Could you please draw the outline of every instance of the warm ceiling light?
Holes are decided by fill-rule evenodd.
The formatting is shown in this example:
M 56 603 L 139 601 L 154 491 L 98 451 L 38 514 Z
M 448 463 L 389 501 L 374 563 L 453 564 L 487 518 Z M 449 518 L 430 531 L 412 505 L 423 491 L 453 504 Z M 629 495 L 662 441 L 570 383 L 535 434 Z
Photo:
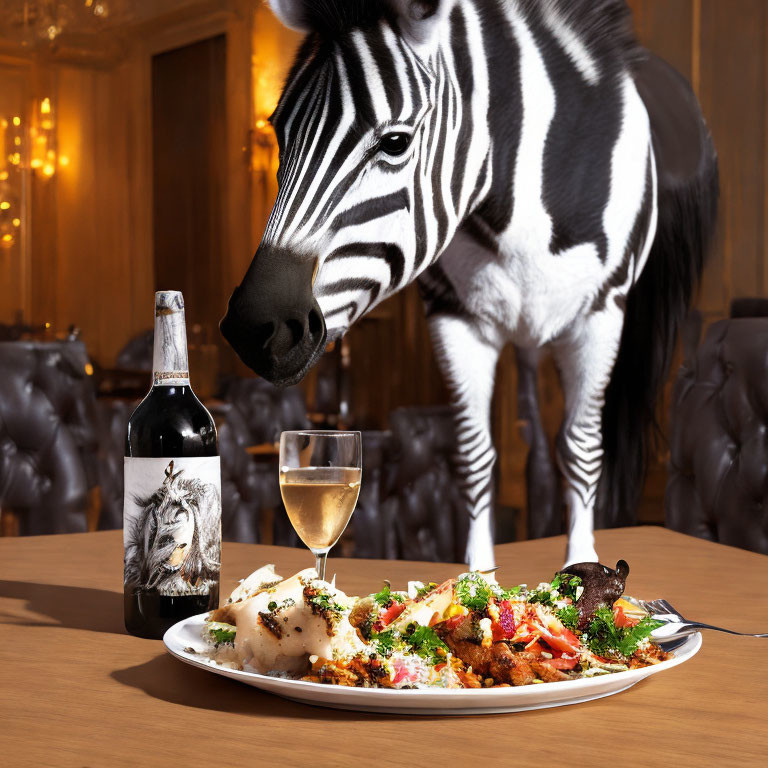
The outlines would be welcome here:
M 43 114 L 48 114 L 51 112 L 50 99 L 47 97 L 42 100 L 40 108 L 40 112 Z
M 21 121 L 20 117 L 16 116 L 15 115 L 12 120 L 14 126 L 20 126 L 21 122 Z
M 55 173 L 55 169 L 53 165 L 49 163 L 46 163 L 43 167 L 43 173 L 47 176 L 51 176 Z
M 6 243 L 11 243 L 13 240 L 13 235 L 9 234 L 5 234 L 2 238 L 2 241 Z
M 2 201 L 1 203 L 0 201 L 0 210 L 8 210 L 10 207 L 10 202 L 6 201 Z
M 43 163 L 42 159 L 37 158 L 33 158 L 30 163 L 30 166 L 34 169 L 36 169 L 42 167 Z
M 69 164 L 69 157 L 65 155 L 60 155 L 59 158 L 59 164 L 62 166 L 68 166 Z
M 7 180 L 9 175 L 7 171 L 3 171 L 1 172 L 0 173 L 0 181 L 4 181 Z
M 18 218 L 14 218 L 12 221 L 14 227 L 19 227 L 21 223 L 21 220 Z

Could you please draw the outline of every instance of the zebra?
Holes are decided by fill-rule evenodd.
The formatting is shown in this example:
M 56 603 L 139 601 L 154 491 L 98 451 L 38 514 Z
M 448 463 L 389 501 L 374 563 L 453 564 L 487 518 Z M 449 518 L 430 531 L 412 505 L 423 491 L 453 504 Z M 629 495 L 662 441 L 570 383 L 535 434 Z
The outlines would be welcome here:
M 419 282 L 436 357 L 451 394 L 457 433 L 456 469 L 470 521 L 466 557 L 473 570 L 494 564 L 492 529 L 494 451 L 490 409 L 496 366 L 502 347 L 511 342 L 524 350 L 550 347 L 564 388 L 565 414 L 555 447 L 568 509 L 566 564 L 598 561 L 593 532 L 596 511 L 605 521 L 636 505 L 641 491 L 658 392 L 667 374 L 677 331 L 697 284 L 716 217 L 718 178 L 717 156 L 694 93 L 681 75 L 637 43 L 624 0 L 269 0 L 273 11 L 284 24 L 306 33 L 271 120 L 279 146 L 278 193 L 261 244 L 219 327 L 246 365 L 279 386 L 299 381 L 326 347 L 372 307 L 413 281 Z

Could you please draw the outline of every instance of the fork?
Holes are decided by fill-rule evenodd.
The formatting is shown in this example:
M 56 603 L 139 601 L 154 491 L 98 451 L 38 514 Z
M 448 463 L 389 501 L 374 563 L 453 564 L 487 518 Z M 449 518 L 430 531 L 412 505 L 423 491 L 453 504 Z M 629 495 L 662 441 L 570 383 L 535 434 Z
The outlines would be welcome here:
M 664 637 L 679 636 L 685 634 L 689 634 L 699 629 L 710 629 L 735 635 L 755 637 L 768 637 L 768 633 L 756 634 L 740 632 L 700 622 L 692 621 L 685 618 L 669 603 L 662 599 L 648 601 L 635 601 L 655 619 L 666 624 L 680 624 L 679 630 Z

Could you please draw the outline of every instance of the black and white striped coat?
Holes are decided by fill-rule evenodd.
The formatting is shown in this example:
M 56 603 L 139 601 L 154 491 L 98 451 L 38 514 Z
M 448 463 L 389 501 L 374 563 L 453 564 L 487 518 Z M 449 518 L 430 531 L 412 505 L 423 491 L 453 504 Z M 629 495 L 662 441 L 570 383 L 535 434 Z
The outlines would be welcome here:
M 490 406 L 499 352 L 510 341 L 523 348 L 550 345 L 561 373 L 567 410 L 557 449 L 569 510 L 568 562 L 595 561 L 593 518 L 603 463 L 603 408 L 620 346 L 629 296 L 653 250 L 660 203 L 659 167 L 648 108 L 637 88 L 637 70 L 644 55 L 634 41 L 621 0 L 317 0 L 270 0 L 274 11 L 285 23 L 308 33 L 272 120 L 280 147 L 279 193 L 261 245 L 245 280 L 234 294 L 221 329 L 248 364 L 274 381 L 291 381 L 302 376 L 329 338 L 340 336 L 367 310 L 417 278 L 423 291 L 436 356 L 453 395 L 459 440 L 457 463 L 471 520 L 466 559 L 474 568 L 492 565 L 492 475 L 495 458 L 490 426 Z M 687 299 L 700 267 L 702 246 L 694 244 L 681 258 L 696 262 L 678 287 Z M 660 309 L 659 322 L 673 336 L 679 297 L 675 295 Z M 703 126 L 700 131 L 701 167 L 715 160 Z M 682 185 L 688 193 L 704 172 L 697 166 Z M 703 231 L 706 203 L 693 201 Z M 648 345 L 668 343 L 648 328 Z M 295 286 L 310 280 L 310 294 Z

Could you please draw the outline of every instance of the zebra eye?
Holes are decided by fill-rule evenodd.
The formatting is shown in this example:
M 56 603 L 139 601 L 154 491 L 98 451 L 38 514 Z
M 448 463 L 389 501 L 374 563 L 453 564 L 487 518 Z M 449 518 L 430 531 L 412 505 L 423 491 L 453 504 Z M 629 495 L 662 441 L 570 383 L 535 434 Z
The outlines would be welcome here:
M 379 143 L 379 149 L 388 155 L 393 156 L 398 156 L 403 154 L 409 147 L 411 140 L 411 134 L 403 132 L 393 132 L 382 137 Z

